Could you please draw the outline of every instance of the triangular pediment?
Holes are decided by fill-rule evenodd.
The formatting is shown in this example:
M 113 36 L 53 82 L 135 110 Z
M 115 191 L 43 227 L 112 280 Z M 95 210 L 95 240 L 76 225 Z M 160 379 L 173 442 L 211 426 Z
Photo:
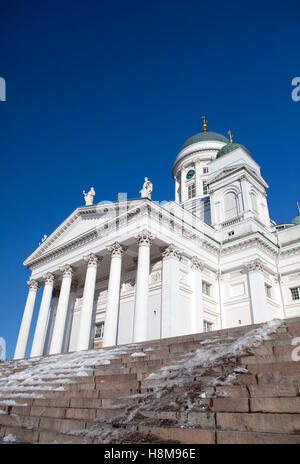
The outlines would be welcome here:
M 39 245 L 35 251 L 24 261 L 24 265 L 28 265 L 32 261 L 49 254 L 54 250 L 82 237 L 90 232 L 96 231 L 98 227 L 115 219 L 126 212 L 127 213 L 136 208 L 139 203 L 144 200 L 128 200 L 130 201 L 118 202 L 108 202 L 86 207 L 80 207 L 76 209 L 43 241 Z
M 224 168 L 217 172 L 213 177 L 209 179 L 209 182 L 210 184 L 224 178 L 225 177 L 239 170 L 239 167 L 232 167 L 230 168 Z
M 257 171 L 251 167 L 245 164 L 241 164 L 239 165 L 227 167 L 222 168 L 209 178 L 208 182 L 209 184 L 210 185 L 236 173 L 239 173 L 246 172 L 256 179 L 256 180 L 266 188 L 269 187 L 261 176 L 258 171 Z

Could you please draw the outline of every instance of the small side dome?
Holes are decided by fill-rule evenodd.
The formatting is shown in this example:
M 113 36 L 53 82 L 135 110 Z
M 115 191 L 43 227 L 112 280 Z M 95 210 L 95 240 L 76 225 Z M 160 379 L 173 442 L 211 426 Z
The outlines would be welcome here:
M 294 219 L 290 222 L 295 225 L 299 225 L 300 223 L 300 214 L 294 218 Z
M 216 158 L 219 158 L 229 153 L 238 148 L 241 148 L 249 154 L 250 157 L 251 155 L 251 154 L 248 149 L 244 146 L 238 143 L 228 143 L 219 150 Z
M 203 131 L 192 136 L 185 141 L 180 150 L 181 151 L 188 146 L 189 146 L 195 143 L 206 141 L 217 141 L 222 142 L 227 144 L 228 143 L 228 139 L 224 136 L 221 134 L 214 132 L 207 131 Z

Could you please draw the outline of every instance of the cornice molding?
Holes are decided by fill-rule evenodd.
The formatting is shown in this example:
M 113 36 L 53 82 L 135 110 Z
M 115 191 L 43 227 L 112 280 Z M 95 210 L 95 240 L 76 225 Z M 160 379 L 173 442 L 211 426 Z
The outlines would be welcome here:
M 273 247 L 266 239 L 264 239 L 258 235 L 246 238 L 237 239 L 237 241 L 233 243 L 223 245 L 222 250 L 222 255 L 230 253 L 234 251 L 237 251 L 243 248 L 247 248 L 257 246 L 271 255 L 274 256 L 278 254 L 278 248 L 274 243 Z
M 176 217 L 170 212 L 159 205 L 149 200 L 142 200 L 134 209 L 127 211 L 119 216 L 110 219 L 110 220 L 99 225 L 93 229 L 74 238 L 42 255 L 42 257 L 40 252 L 33 260 L 28 258 L 24 261 L 24 265 L 28 266 L 31 270 L 40 265 L 55 259 L 60 256 L 64 255 L 68 252 L 83 246 L 99 238 L 106 237 L 109 232 L 116 230 L 116 225 L 120 228 L 135 220 L 137 216 L 146 216 L 151 214 L 151 218 L 161 225 L 171 226 L 173 232 L 191 241 L 197 246 L 202 246 L 207 249 L 210 253 L 217 254 L 219 250 L 219 245 L 210 237 L 203 235 L 203 232 L 194 229 L 193 226 Z M 85 209 L 91 209 L 90 206 Z
M 238 178 L 238 180 L 247 179 L 250 183 L 249 175 L 260 184 L 264 189 L 268 188 L 268 185 L 261 176 L 248 166 L 245 164 L 239 166 L 228 168 L 225 167 L 218 173 L 215 176 L 208 180 L 209 185 L 212 185 L 226 178 L 231 175 L 234 175 L 240 171 L 241 175 Z M 210 190 L 210 194 L 211 193 L 219 188 L 215 187 Z

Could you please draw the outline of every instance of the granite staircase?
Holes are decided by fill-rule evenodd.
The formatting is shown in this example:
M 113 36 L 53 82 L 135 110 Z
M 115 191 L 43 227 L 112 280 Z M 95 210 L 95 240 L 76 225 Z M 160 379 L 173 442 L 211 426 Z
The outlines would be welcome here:
M 242 327 L 117 347 L 14 361 L 0 362 L 0 443 L 185 443 L 189 444 L 256 443 L 300 444 L 300 347 L 300 338 L 300 318 L 291 318 L 259 325 Z

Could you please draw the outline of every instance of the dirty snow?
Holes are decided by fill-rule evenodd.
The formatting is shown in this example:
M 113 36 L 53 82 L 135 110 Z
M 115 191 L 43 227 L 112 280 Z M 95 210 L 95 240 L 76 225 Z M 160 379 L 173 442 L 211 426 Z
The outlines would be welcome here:
M 120 414 L 109 419 L 104 419 L 101 415 L 94 420 L 101 428 L 104 422 L 113 424 L 130 425 L 152 421 L 156 424 L 166 416 L 165 411 L 174 411 L 180 413 L 180 422 L 176 422 L 171 426 L 180 427 L 184 421 L 184 427 L 194 427 L 188 420 L 188 414 L 192 411 L 208 411 L 208 405 L 203 400 L 218 396 L 222 397 L 226 396 L 225 392 L 215 392 L 213 387 L 217 385 L 232 385 L 238 376 L 246 374 L 247 370 L 243 367 L 238 365 L 238 358 L 250 354 L 252 349 L 260 345 L 264 340 L 268 340 L 273 333 L 282 325 L 282 321 L 277 319 L 268 322 L 236 339 L 223 336 L 212 339 L 207 343 L 203 344 L 194 352 L 190 353 L 189 359 L 184 355 L 175 363 L 162 367 L 157 373 L 153 372 L 142 382 L 142 386 L 151 387 L 152 391 L 145 393 L 138 404 L 130 405 L 122 410 L 119 404 Z M 222 366 L 229 366 L 229 372 L 224 378 L 222 374 Z M 101 429 L 100 436 L 104 440 L 108 439 Z M 82 431 L 83 435 L 87 436 L 87 431 Z M 202 379 L 206 377 L 207 381 Z M 146 383 L 150 380 L 150 384 Z
M 147 355 L 143 352 L 135 352 L 131 354 L 131 357 L 144 357 Z
M 11 435 L 13 434 L 9 434 L 5 436 L 2 439 L 3 442 L 16 442 L 18 441 L 16 437 L 17 436 Z
M 0 402 L 0 406 L 28 406 L 28 404 L 26 403 L 22 404 L 15 402 L 17 401 L 11 400 L 1 400 Z
M 4 366 L 5 376 L 0 377 L 0 396 L 11 396 L 11 391 L 14 394 L 29 392 L 34 394 L 35 391 L 46 390 L 60 391 L 64 389 L 64 384 L 69 384 L 73 383 L 72 377 L 76 377 L 90 375 L 95 367 L 110 364 L 112 360 L 123 354 L 127 354 L 128 348 L 126 347 L 107 350 L 101 349 L 70 353 L 40 358 L 35 358 L 32 360 L 25 360 L 15 361 L 10 364 L 14 369 L 15 373 L 8 369 L 9 363 Z
M 111 405 L 110 409 L 120 409 L 120 414 L 110 419 L 96 418 L 94 429 L 89 429 L 65 432 L 65 434 L 78 435 L 92 439 L 96 438 L 103 443 L 110 443 L 114 440 L 118 440 L 125 432 L 124 428 L 142 422 L 163 420 L 160 411 L 174 411 L 180 413 L 181 421 L 173 426 L 181 427 L 184 421 L 185 426 L 194 426 L 188 422 L 188 414 L 192 411 L 205 411 L 208 407 L 204 399 L 213 397 L 215 385 L 232 385 L 237 377 L 247 373 L 246 369 L 238 364 L 239 357 L 249 355 L 250 351 L 269 338 L 282 324 L 282 320 L 274 319 L 249 332 L 238 338 L 228 337 L 224 334 L 199 342 L 199 348 L 188 354 L 182 354 L 178 361 L 163 367 L 149 375 L 142 383 L 142 387 L 149 386 L 151 390 L 141 396 L 141 401 L 137 404 L 131 405 Z M 133 345 L 109 350 L 93 350 L 53 356 L 39 359 L 34 365 L 20 361 L 19 368 L 24 367 L 22 371 L 8 374 L 6 378 L 0 377 L 0 395 L 10 391 L 26 392 L 26 390 L 36 391 L 44 389 L 63 390 L 62 380 L 66 380 L 66 385 L 74 377 L 86 374 L 98 366 L 108 364 L 114 359 L 122 355 L 128 354 L 128 350 L 132 349 Z M 223 375 L 223 366 L 229 366 L 227 375 Z M 139 345 L 137 351 L 130 356 L 135 357 L 145 352 L 138 351 Z M 110 428 L 113 423 L 117 423 L 119 428 Z M 218 392 L 218 396 L 225 396 L 224 392 Z M 147 414 L 150 410 L 154 413 L 151 417 Z M 52 379 L 50 384 L 46 379 Z M 133 398 L 136 394 L 127 397 Z

